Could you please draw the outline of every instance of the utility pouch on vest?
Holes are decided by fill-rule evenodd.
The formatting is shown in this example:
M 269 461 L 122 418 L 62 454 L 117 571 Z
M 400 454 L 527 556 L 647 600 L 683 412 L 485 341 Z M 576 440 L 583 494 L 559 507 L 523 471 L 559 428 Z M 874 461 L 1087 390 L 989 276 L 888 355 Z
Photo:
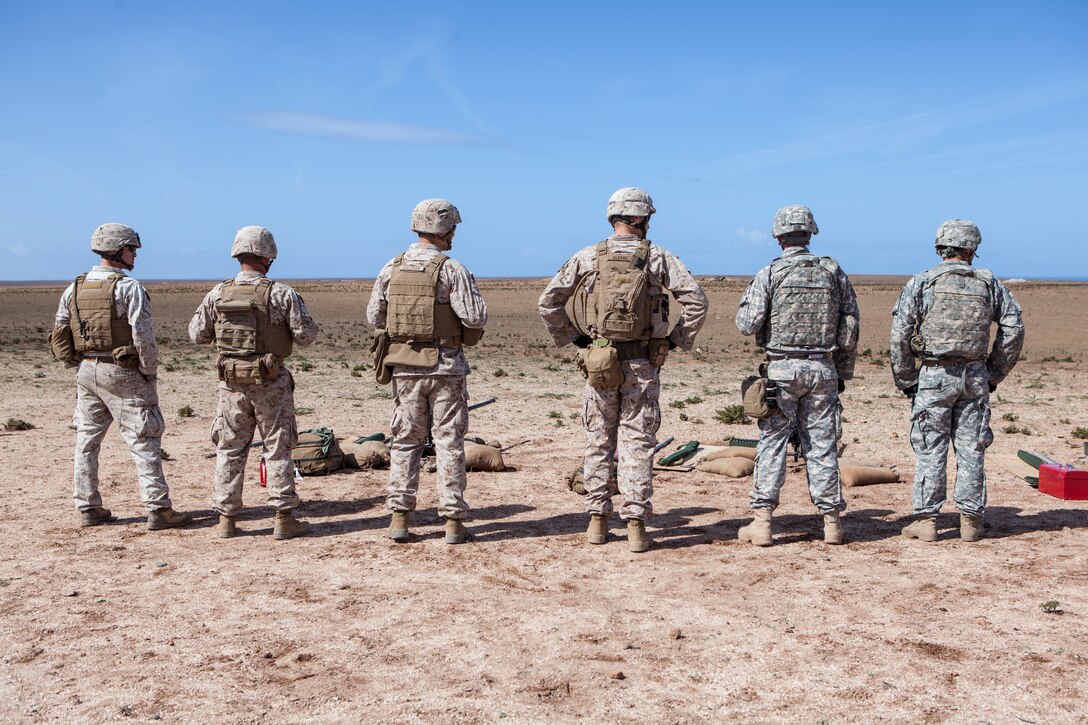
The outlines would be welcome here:
M 398 365 L 409 367 L 431 368 L 438 364 L 438 348 L 434 343 L 426 342 L 390 342 L 384 364 L 388 366 Z
M 606 346 L 593 344 L 584 350 L 583 359 L 587 381 L 592 387 L 604 389 L 616 389 L 622 384 L 624 376 L 621 364 L 617 350 L 610 345 Z
M 70 325 L 56 326 L 49 335 L 48 339 L 52 355 L 57 361 L 69 364 L 77 363 L 82 360 L 83 355 L 76 350 L 72 331 Z
M 140 361 L 138 351 L 136 347 L 132 345 L 118 347 L 112 350 L 112 355 L 115 363 L 119 366 L 125 368 L 138 368 Z
M 219 379 L 232 385 L 237 384 L 263 384 L 271 382 L 277 379 L 282 369 L 280 361 L 274 354 L 267 354 L 257 358 L 249 359 L 231 358 L 220 356 L 217 362 L 217 367 L 219 374 Z
M 635 254 L 609 253 L 607 240 L 597 245 L 595 264 L 597 271 L 595 310 L 596 315 L 595 326 L 600 337 L 615 341 L 629 341 L 646 339 L 651 315 L 647 270 L 650 245 L 648 240 L 643 240 Z
M 745 414 L 754 419 L 763 419 L 769 417 L 775 412 L 776 406 L 773 395 L 774 385 L 767 377 L 767 369 L 765 363 L 759 367 L 759 375 L 747 377 L 741 384 L 742 401 Z
M 382 330 L 377 330 L 375 333 L 371 343 L 370 352 L 372 356 L 376 380 L 380 384 L 389 384 L 392 379 L 392 370 L 386 363 L 386 358 L 388 354 L 390 342 L 389 336 Z
M 652 367 L 661 368 L 666 360 L 669 350 L 669 343 L 668 339 L 659 339 L 652 339 L 648 341 L 648 358 Z

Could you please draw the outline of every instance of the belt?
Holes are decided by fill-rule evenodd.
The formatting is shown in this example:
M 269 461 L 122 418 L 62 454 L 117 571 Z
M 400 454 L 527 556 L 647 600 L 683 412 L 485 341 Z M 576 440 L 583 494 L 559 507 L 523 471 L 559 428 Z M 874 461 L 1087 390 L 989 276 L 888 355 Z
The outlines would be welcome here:
M 946 358 L 944 359 L 931 359 L 929 360 L 923 359 L 921 365 L 929 367 L 952 367 L 969 364 L 975 362 L 981 362 L 981 360 L 975 360 L 959 358 Z
M 631 341 L 627 342 L 613 342 L 612 346 L 616 349 L 619 360 L 623 361 L 641 359 L 648 359 L 648 344 L 643 341 Z
M 114 355 L 110 352 L 100 352 L 96 351 L 94 352 L 88 352 L 82 353 L 84 359 L 91 359 L 115 364 Z
M 829 353 L 773 353 L 767 352 L 767 358 L 772 361 L 788 359 L 799 359 L 818 360 L 832 357 Z

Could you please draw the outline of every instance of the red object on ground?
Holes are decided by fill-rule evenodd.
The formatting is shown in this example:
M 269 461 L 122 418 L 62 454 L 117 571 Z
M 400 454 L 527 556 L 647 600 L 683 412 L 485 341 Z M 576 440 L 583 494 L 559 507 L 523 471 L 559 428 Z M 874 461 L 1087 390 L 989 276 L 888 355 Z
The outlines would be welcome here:
M 267 487 L 267 479 L 266 462 L 264 456 L 261 456 L 259 464 L 259 483 L 261 487 Z
M 1039 468 L 1039 491 L 1064 500 L 1088 500 L 1088 471 L 1080 470 L 1071 466 L 1063 465 L 1042 464 Z

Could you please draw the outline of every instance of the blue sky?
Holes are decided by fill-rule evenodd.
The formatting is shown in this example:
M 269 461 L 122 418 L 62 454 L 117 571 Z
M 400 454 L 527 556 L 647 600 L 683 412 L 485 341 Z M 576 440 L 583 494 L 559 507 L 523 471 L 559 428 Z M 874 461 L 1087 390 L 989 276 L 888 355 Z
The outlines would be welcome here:
M 776 255 L 770 226 L 777 207 L 799 203 L 810 205 L 822 230 L 812 249 L 837 257 L 848 272 L 909 274 L 935 263 L 932 235 L 945 218 L 970 218 L 983 229 L 982 262 L 1002 276 L 1088 278 L 1083 224 L 1088 202 L 1088 2 L 740 3 L 514 3 L 62 2 L 5 0 L 0 6 L 0 279 L 15 280 L 69 278 L 90 266 L 89 234 L 100 222 L 117 221 L 136 227 L 145 242 L 134 274 L 143 278 L 223 278 L 237 269 L 228 251 L 236 228 L 253 223 L 271 228 L 281 248 L 275 271 L 281 277 L 367 277 L 411 242 L 410 209 L 424 197 L 449 197 L 463 213 L 453 252 L 480 276 L 549 276 L 571 253 L 608 235 L 604 205 L 616 187 L 641 185 L 656 199 L 650 238 L 674 251 L 698 274 L 751 274 Z

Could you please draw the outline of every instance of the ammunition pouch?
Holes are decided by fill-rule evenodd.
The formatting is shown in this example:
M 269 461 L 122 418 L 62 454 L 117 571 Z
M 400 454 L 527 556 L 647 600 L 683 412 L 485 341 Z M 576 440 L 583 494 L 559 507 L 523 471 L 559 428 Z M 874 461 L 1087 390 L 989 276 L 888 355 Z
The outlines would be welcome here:
M 271 352 L 258 357 L 234 358 L 219 356 L 217 366 L 220 381 L 225 381 L 228 385 L 267 384 L 277 379 L 282 369 L 281 360 Z
M 622 384 L 624 376 L 620 358 L 617 348 L 611 344 L 600 345 L 595 342 L 585 349 L 582 355 L 582 364 L 587 381 L 592 387 L 603 389 L 616 389 Z
M 768 418 L 776 412 L 777 407 L 775 399 L 775 385 L 767 376 L 767 364 L 761 364 L 759 368 L 759 375 L 747 377 L 741 384 L 741 391 L 743 407 L 745 414 L 754 419 L 761 419 Z
M 648 358 L 651 365 L 656 368 L 661 368 L 666 360 L 669 352 L 669 343 L 668 339 L 660 338 L 648 340 L 647 346 Z
M 114 348 L 111 353 L 115 363 L 122 368 L 135 368 L 139 367 L 140 361 L 138 351 L 136 347 L 131 345 Z
M 76 348 L 71 327 L 67 324 L 55 327 L 49 335 L 48 340 L 51 352 L 55 360 L 68 364 L 74 364 L 80 362 L 83 356 Z

